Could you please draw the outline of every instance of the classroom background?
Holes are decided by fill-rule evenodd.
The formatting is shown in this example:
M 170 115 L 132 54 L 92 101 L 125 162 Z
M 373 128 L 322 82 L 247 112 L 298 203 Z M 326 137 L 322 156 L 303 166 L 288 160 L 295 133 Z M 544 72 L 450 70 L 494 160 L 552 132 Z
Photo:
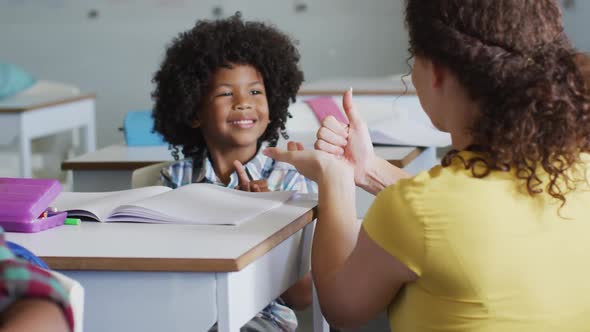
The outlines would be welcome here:
M 39 79 L 63 82 L 78 87 L 81 91 L 96 93 L 96 143 L 99 148 L 123 141 L 123 133 L 119 130 L 127 111 L 151 109 L 152 76 L 162 58 L 166 45 L 179 32 L 190 28 L 198 19 L 228 16 L 239 10 L 248 19 L 258 19 L 272 22 L 298 40 L 306 82 L 326 78 L 383 76 L 407 72 L 407 42 L 403 19 L 402 1 L 396 0 L 357 1 L 353 0 L 222 0 L 0 0 L 0 61 L 19 65 Z M 80 141 L 76 135 L 65 133 L 51 137 L 35 140 L 33 144 L 33 174 L 37 177 L 65 177 L 59 166 L 62 161 L 73 154 Z M 563 0 L 565 24 L 568 33 L 578 48 L 590 52 L 589 29 L 590 1 Z M 8 146 L 0 146 L 0 176 L 17 176 L 18 154 Z
M 192 27 L 197 20 L 223 18 L 241 10 L 245 18 L 271 22 L 297 40 L 302 59 L 301 64 L 307 82 L 345 78 L 385 77 L 408 73 L 407 33 L 404 26 L 402 0 L 99 0 L 0 0 L 0 63 L 11 63 L 20 66 L 39 80 L 47 80 L 71 85 L 84 93 L 96 94 L 96 148 L 101 149 L 124 141 L 123 120 L 127 112 L 151 109 L 152 77 L 163 57 L 166 46 L 178 33 Z M 33 140 L 33 177 L 58 178 L 67 185 L 70 180 L 68 173 L 61 170 L 62 162 L 80 153 L 83 147 L 82 139 L 78 133 L 63 133 Z M 577 48 L 590 53 L 590 0 L 562 0 L 566 31 Z M 0 176 L 19 176 L 19 155 L 14 142 L 3 145 L 0 140 Z M 421 152 L 413 147 L 405 149 L 394 148 L 395 154 L 386 160 L 420 159 Z M 361 217 L 373 198 L 359 190 L 363 208 L 357 211 Z M 106 178 L 95 177 L 102 184 L 117 183 L 129 187 L 129 183 L 120 182 L 118 177 Z M 311 319 L 308 311 L 301 321 L 302 331 L 309 330 Z M 413 161 L 415 165 L 430 164 L 424 160 Z M 125 176 L 130 180 L 130 170 L 126 170 Z M 120 281 L 112 279 L 114 284 Z

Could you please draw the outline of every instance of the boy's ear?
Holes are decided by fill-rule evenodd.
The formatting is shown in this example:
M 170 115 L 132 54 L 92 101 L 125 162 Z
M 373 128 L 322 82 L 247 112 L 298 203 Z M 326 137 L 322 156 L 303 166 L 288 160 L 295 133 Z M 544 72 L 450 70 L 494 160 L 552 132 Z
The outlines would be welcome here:
M 200 120 L 196 119 L 191 123 L 191 127 L 195 129 L 200 127 L 201 123 Z

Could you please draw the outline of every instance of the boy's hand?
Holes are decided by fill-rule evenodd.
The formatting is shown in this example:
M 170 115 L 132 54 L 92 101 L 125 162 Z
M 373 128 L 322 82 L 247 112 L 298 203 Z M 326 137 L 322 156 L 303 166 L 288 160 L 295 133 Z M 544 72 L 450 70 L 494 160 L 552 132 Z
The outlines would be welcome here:
M 239 161 L 235 160 L 234 163 L 238 177 L 239 183 L 237 189 L 239 190 L 251 192 L 269 192 L 268 184 L 266 179 L 256 180 L 250 180 L 250 179 L 243 165 Z

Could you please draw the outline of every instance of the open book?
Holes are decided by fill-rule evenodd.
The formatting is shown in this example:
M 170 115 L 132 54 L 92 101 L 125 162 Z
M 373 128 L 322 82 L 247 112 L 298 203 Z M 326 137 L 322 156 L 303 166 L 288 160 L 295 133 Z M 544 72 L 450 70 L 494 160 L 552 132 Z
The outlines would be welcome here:
M 104 222 L 120 221 L 127 222 L 200 224 L 219 225 L 238 225 L 272 209 L 276 208 L 291 198 L 294 191 L 254 193 L 235 190 L 211 184 L 190 184 L 174 190 L 164 186 L 155 186 L 112 192 L 89 193 L 69 192 L 62 192 L 51 205 L 61 211 L 68 211 L 68 216 L 87 218 Z

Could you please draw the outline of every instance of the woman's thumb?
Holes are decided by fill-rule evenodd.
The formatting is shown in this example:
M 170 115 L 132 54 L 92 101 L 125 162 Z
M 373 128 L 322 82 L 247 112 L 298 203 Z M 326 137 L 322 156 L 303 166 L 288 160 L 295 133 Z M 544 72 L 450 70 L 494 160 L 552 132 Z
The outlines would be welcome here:
M 357 112 L 353 102 L 353 90 L 351 86 L 343 95 L 343 107 L 344 111 L 348 118 L 351 123 L 357 122 L 360 119 Z

